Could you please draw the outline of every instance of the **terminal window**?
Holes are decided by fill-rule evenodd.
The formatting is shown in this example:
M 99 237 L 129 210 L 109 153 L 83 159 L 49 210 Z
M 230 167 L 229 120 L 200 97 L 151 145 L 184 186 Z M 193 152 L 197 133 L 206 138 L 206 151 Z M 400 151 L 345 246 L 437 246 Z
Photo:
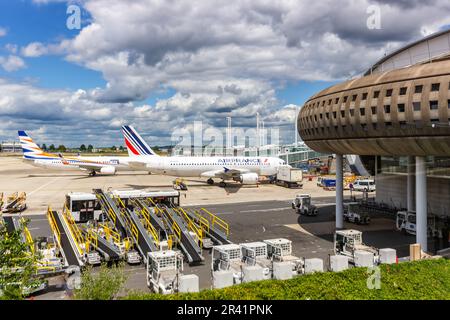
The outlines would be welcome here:
M 376 108 L 377 110 L 376 106 L 372 106 L 371 109 L 372 116 L 373 115 L 377 114 L 376 113 Z
M 402 95 L 406 95 L 407 91 L 407 87 L 403 87 L 399 89 L 401 90 L 400 91 L 399 94 Z
M 360 115 L 363 116 L 365 115 L 365 108 L 360 108 Z
M 352 101 L 356 101 L 357 97 L 357 94 L 356 94 L 352 96 Z
M 398 112 L 402 113 L 405 112 L 405 104 L 398 104 Z
M 350 109 L 350 114 L 353 118 L 354 114 L 354 109 Z
M 345 117 L 345 111 L 341 111 L 341 117 Z
M 440 84 L 438 83 L 434 83 L 436 84 L 432 84 L 431 91 L 439 91 L 440 87 Z
M 420 111 L 421 107 L 421 103 L 419 102 L 413 102 L 413 110 L 416 111 Z
M 448 100 L 448 109 L 450 109 L 450 100 Z
M 384 108 L 385 113 L 388 113 L 389 115 L 390 111 L 390 105 L 385 105 Z
M 438 101 L 436 100 L 432 101 L 430 101 L 430 110 L 437 110 L 438 108 Z
M 335 104 L 337 104 L 339 102 L 339 98 L 336 98 L 335 100 Z
M 378 98 L 379 96 L 380 91 L 375 91 L 373 97 L 374 98 Z
M 391 97 L 392 95 L 393 89 L 388 89 L 386 92 L 386 97 Z
M 407 124 L 406 121 L 400 121 L 400 128 L 402 129 L 406 129 L 407 128 Z
M 337 116 L 337 112 L 335 110 L 333 113 L 333 117 L 335 120 Z
M 368 94 L 366 91 L 364 94 L 363 92 L 362 99 L 362 100 L 366 100 L 368 95 Z
M 422 93 L 423 87 L 422 85 L 419 85 L 415 86 L 415 93 Z
M 343 102 L 346 103 L 348 99 L 348 96 L 345 96 Z

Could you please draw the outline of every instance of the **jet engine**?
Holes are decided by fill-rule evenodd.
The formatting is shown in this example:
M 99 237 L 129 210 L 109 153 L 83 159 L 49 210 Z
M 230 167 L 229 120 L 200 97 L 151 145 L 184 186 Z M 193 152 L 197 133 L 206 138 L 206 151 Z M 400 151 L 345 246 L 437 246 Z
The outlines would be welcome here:
M 116 168 L 113 166 L 105 166 L 101 168 L 100 171 L 101 174 L 114 175 L 116 172 Z
M 243 184 L 250 185 L 254 185 L 258 183 L 258 174 L 254 173 L 245 173 L 240 175 L 240 182 Z

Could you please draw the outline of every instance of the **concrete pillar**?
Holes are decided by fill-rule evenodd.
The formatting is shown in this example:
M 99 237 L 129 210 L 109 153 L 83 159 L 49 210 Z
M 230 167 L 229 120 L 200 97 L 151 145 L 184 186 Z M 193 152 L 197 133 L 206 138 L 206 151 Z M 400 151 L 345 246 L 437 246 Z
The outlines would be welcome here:
M 336 154 L 336 229 L 342 229 L 343 227 L 343 155 Z
M 414 178 L 415 180 L 414 172 L 415 158 L 411 156 L 408 157 L 407 172 L 407 210 L 409 211 L 413 211 L 415 210 L 414 199 Z
M 417 156 L 416 159 L 416 242 L 420 244 L 423 251 L 428 251 L 427 244 L 427 192 L 426 169 L 426 161 L 425 157 L 421 157 Z

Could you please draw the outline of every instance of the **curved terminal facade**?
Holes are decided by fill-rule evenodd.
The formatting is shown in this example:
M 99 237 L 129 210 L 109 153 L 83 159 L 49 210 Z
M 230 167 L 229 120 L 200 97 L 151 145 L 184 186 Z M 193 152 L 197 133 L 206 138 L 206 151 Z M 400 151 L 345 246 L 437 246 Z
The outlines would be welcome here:
M 380 60 L 361 77 L 341 83 L 326 89 L 312 96 L 300 110 L 297 120 L 299 134 L 305 143 L 315 151 L 336 154 L 337 171 L 336 228 L 342 228 L 342 187 L 339 183 L 342 179 L 342 156 L 348 154 L 360 155 L 364 163 L 372 163 L 377 187 L 376 201 L 415 211 L 417 220 L 417 242 L 421 243 L 423 249 L 427 250 L 427 215 L 444 217 L 448 222 L 450 203 L 450 30 L 436 34 L 407 46 Z M 444 235 L 448 238 L 448 225 Z
M 299 133 L 305 143 L 313 149 L 320 152 L 367 155 L 423 155 L 449 156 L 450 150 L 450 59 L 446 59 L 379 74 L 375 74 L 342 83 L 322 91 L 309 99 L 301 110 L 298 119 Z

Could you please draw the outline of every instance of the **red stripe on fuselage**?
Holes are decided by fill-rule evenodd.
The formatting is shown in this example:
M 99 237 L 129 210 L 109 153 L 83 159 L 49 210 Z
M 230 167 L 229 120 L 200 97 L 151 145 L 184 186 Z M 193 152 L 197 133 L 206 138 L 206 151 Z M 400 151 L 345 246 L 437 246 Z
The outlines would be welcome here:
M 128 140 L 128 139 L 125 138 L 125 142 L 127 146 L 128 149 L 131 150 L 134 155 L 139 155 L 139 154 L 136 150 L 131 144 Z

